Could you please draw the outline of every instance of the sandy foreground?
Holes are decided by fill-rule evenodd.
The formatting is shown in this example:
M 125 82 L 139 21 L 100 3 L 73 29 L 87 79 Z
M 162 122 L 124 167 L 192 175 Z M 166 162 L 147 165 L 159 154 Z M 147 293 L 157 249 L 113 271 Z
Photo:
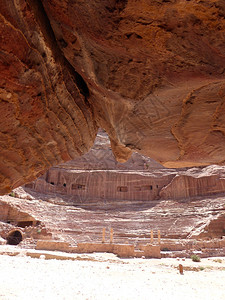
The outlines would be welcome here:
M 82 255 L 57 253 L 60 256 L 65 256 L 66 260 L 51 259 L 47 260 L 44 252 L 40 259 L 36 258 L 27 257 L 22 250 L 17 256 L 0 255 L 0 300 L 24 300 L 29 299 L 33 300 L 38 299 L 44 300 L 59 299 L 71 300 L 82 299 L 124 299 L 142 299 L 177 299 L 181 300 L 190 299 L 207 299 L 211 300 L 216 299 L 225 299 L 225 258 L 214 258 L 202 259 L 200 263 L 195 263 L 188 259 L 184 260 L 180 259 L 120 259 L 112 254 L 84 254 Z M 178 271 L 178 265 L 181 263 L 184 267 L 184 275 L 180 275 Z M 75 260 L 68 260 L 71 258 Z

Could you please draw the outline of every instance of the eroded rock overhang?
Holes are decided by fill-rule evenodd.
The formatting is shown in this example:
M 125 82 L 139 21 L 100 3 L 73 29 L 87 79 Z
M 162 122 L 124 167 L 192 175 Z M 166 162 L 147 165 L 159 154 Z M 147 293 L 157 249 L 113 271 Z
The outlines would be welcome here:
M 185 1 L 180 0 L 162 1 L 123 1 L 21 0 L 9 1 L 3 0 L 0 4 L 1 20 L 0 101 L 0 194 L 8 193 L 12 189 L 36 178 L 51 166 L 77 157 L 87 152 L 92 145 L 99 127 L 105 129 L 110 136 L 113 153 L 120 162 L 128 159 L 132 151 L 137 151 L 147 155 L 168 167 L 198 166 L 215 163 L 225 164 L 225 81 L 224 77 L 225 63 L 225 5 L 223 0 L 199 1 L 195 0 Z

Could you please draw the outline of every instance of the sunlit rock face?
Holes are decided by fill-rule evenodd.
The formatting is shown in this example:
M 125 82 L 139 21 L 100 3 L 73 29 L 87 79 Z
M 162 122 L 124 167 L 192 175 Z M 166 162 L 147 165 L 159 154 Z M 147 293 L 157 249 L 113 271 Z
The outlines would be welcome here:
M 28 192 L 41 194 L 42 198 L 60 197 L 65 198 L 66 202 L 75 205 L 87 204 L 104 205 L 107 203 L 114 203 L 117 205 L 133 203 L 137 200 L 140 206 L 141 203 L 162 200 L 192 201 L 198 197 L 213 197 L 217 198 L 223 196 L 225 191 L 225 166 L 211 165 L 206 167 L 180 168 L 172 169 L 166 168 L 153 160 L 145 156 L 138 153 L 133 153 L 130 159 L 125 163 L 118 163 L 113 156 L 108 137 L 104 131 L 99 130 L 94 144 L 88 153 L 76 159 L 51 168 L 42 176 L 36 180 L 23 186 Z M 18 188 L 12 193 L 17 193 L 17 190 L 23 188 Z
M 111 140 L 111 147 L 118 161 L 126 161 L 130 156 L 132 151 L 138 151 L 169 167 L 197 166 L 215 163 L 224 164 L 225 158 L 225 42 L 225 2 L 221 0 L 195 0 L 139 1 L 131 0 L 123 1 L 103 0 L 99 1 L 45 0 L 21 0 L 13 1 L 1 0 L 0 5 L 0 43 L 1 47 L 0 56 L 0 116 L 0 193 L 6 193 L 13 188 L 33 179 L 53 165 L 73 159 L 87 152 L 92 145 L 99 127 L 105 129 Z

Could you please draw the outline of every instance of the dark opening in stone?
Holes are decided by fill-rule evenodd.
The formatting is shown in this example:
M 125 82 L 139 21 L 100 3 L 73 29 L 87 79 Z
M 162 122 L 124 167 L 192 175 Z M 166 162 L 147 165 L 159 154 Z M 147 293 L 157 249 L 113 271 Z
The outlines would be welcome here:
M 33 226 L 33 221 L 22 221 L 18 222 L 17 226 L 20 227 L 25 228 L 27 226 L 28 227 L 29 226 Z
M 72 189 L 75 190 L 73 189 L 85 190 L 85 185 L 79 184 L 72 184 Z
M 12 231 L 7 237 L 7 244 L 12 245 L 18 245 L 22 240 L 22 235 L 20 231 L 18 230 L 14 230 L 16 231 Z
M 127 186 L 119 186 L 118 188 L 117 186 L 117 191 L 120 192 L 127 192 L 128 190 Z

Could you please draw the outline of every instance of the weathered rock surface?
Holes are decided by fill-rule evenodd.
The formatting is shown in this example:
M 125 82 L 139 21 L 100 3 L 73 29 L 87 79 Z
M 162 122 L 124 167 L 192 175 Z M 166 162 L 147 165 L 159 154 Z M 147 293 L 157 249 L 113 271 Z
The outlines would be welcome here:
M 214 165 L 201 169 L 197 168 L 192 168 L 186 171 L 181 171 L 177 173 L 177 174 L 171 181 L 168 185 L 162 188 L 159 194 L 162 199 L 185 199 L 198 196 L 214 195 L 219 194 L 225 194 L 225 167 L 221 167 Z
M 0 153 L 1 157 L 0 168 L 0 187 L 1 193 L 5 193 L 11 189 L 33 179 L 50 166 L 79 156 L 89 149 L 92 144 L 96 134 L 96 127 L 90 107 L 85 103 L 88 90 L 80 75 L 74 70 L 62 54 L 55 40 L 47 19 L 43 13 L 40 1 L 21 1 L 17 2 L 1 1 L 0 5 L 1 15 L 1 70 L 0 74 L 1 98 L 0 112 L 1 116 L 0 127 Z
M 24 188 L 18 188 L 11 193 L 11 197 L 7 196 L 0 197 L 0 220 L 3 225 L 0 234 L 5 238 L 16 227 L 32 226 L 31 231 L 23 229 L 26 238 L 20 243 L 20 247 L 33 247 L 37 240 L 48 239 L 74 245 L 78 243 L 100 243 L 102 236 L 102 228 L 106 227 L 106 242 L 109 242 L 110 227 L 114 229 L 114 243 L 128 243 L 132 245 L 138 245 L 136 249 L 141 251 L 141 245 L 150 242 L 150 231 L 154 230 L 154 243 L 157 243 L 157 230 L 161 231 L 161 249 L 169 249 L 176 252 L 164 255 L 188 256 L 195 250 L 203 249 L 202 255 L 225 255 L 225 235 L 224 208 L 225 202 L 223 185 L 225 172 L 224 167 L 212 166 L 204 168 L 197 168 L 174 170 L 165 168 L 148 158 L 136 153 L 124 164 L 117 163 L 113 158 L 109 143 L 105 133 L 100 132 L 91 151 L 81 158 L 50 169 L 46 174 Z M 44 233 L 38 233 L 36 225 L 37 219 L 46 229 Z M 62 244 L 39 242 L 47 246 L 64 248 Z
M 130 170 L 125 171 L 115 170 L 92 170 L 76 170 L 68 169 L 65 165 L 52 168 L 43 176 L 31 183 L 25 185 L 29 192 L 35 191 L 46 194 L 59 194 L 69 196 L 68 201 L 75 204 L 77 203 L 104 202 L 112 201 L 117 203 L 121 200 L 139 201 L 163 199 L 186 199 L 205 196 L 220 195 L 224 195 L 225 191 L 225 172 L 223 167 L 222 175 L 219 171 L 217 166 L 213 166 L 215 175 L 211 175 L 207 168 L 200 170 L 193 176 L 187 171 L 176 172 L 170 169 L 149 171 L 142 171 Z
M 74 203 L 93 203 L 101 201 L 105 202 L 112 201 L 116 203 L 121 200 L 153 200 L 159 198 L 159 192 L 164 186 L 168 185 L 177 173 L 175 170 L 164 168 L 153 160 L 138 153 L 133 153 L 130 159 L 125 163 L 120 163 L 115 160 L 111 149 L 109 140 L 105 132 L 100 131 L 92 148 L 89 152 L 82 157 L 49 169 L 45 174 L 33 182 L 25 185 L 29 192 L 35 191 L 44 194 L 59 194 L 69 196 L 68 201 Z
M 35 215 L 35 219 L 40 220 L 53 235 L 53 240 L 65 241 L 70 244 L 83 243 L 100 243 L 102 228 L 106 228 L 108 242 L 110 227 L 114 229 L 114 243 L 147 244 L 150 240 L 150 231 L 154 230 L 154 243 L 157 242 L 157 230 L 161 231 L 161 249 L 168 249 L 179 252 L 170 253 L 169 255 L 188 256 L 195 250 L 204 250 L 201 255 L 224 255 L 225 236 L 224 209 L 225 202 L 224 195 L 224 189 L 225 167 L 213 166 L 202 168 L 178 169 L 167 169 L 145 156 L 135 153 L 125 164 L 117 163 L 113 157 L 108 138 L 104 131 L 99 131 L 95 143 L 91 150 L 84 156 L 72 161 L 50 169 L 47 173 L 32 183 L 27 184 L 25 188 L 19 188 L 13 191 L 13 195 L 22 199 L 5 196 L 0 199 L 8 208 L 29 212 L 30 216 Z M 41 244 L 54 247 L 55 243 L 40 242 Z M 12 213 L 4 213 L 5 216 L 16 215 Z M 63 244 L 59 243 L 59 247 L 64 247 Z M 25 239 L 24 244 L 28 245 Z M 21 214 L 17 214 L 21 219 Z
M 186 199 L 204 196 L 208 196 L 220 194 L 224 195 L 225 191 L 225 167 L 213 165 L 203 168 L 177 169 L 172 169 L 164 168 L 153 160 L 138 153 L 133 153 L 130 159 L 124 164 L 117 162 L 114 157 L 106 133 L 101 130 L 98 134 L 94 145 L 90 151 L 82 157 L 49 169 L 46 173 L 35 181 L 25 185 L 30 193 L 34 191 L 44 194 L 58 194 L 68 196 L 67 201 L 74 204 L 79 203 L 113 202 L 118 205 L 121 200 L 138 201 L 149 201 L 159 199 Z
M 8 196 L 4 197 L 0 200 L 0 237 L 4 238 L 6 244 L 15 245 L 22 243 L 23 246 L 28 248 L 33 246 L 34 240 L 41 239 L 49 239 L 52 237 L 51 233 L 46 230 L 45 226 L 41 224 L 40 219 L 39 221 L 37 215 L 33 209 L 27 209 L 25 204 L 24 206 L 20 203 L 12 200 L 16 199 L 15 194 L 13 197 Z M 19 200 L 22 201 L 26 200 L 31 197 L 24 191 L 21 193 L 22 188 L 18 190 L 18 195 L 24 200 Z M 39 202 L 34 200 L 34 205 L 38 211 Z M 21 241 L 25 240 L 25 242 Z
M 105 129 L 109 135 L 113 152 L 119 161 L 125 161 L 133 150 L 143 153 L 169 167 L 178 167 L 218 163 L 223 164 L 225 160 L 225 89 L 224 85 L 225 55 L 225 8 L 223 0 L 205 0 L 137 1 L 133 0 L 117 1 L 28 0 L 12 1 L 2 0 L 0 4 L 1 19 L 0 28 L 1 44 L 0 77 L 1 116 L 0 127 L 0 193 L 6 193 L 16 187 L 32 180 L 53 165 L 76 158 L 88 151 L 93 143 L 98 127 Z
M 133 152 L 130 158 L 127 162 L 121 163 L 116 160 L 113 154 L 109 138 L 104 130 L 100 129 L 96 137 L 94 144 L 89 152 L 82 156 L 63 164 L 60 164 L 59 169 L 64 168 L 70 170 L 84 170 L 88 171 L 91 170 L 120 170 L 125 171 L 129 170 L 144 171 L 148 170 L 152 171 L 161 169 L 167 171 L 163 166 L 152 159 L 137 152 Z
M 224 197 L 197 199 L 190 201 L 159 200 L 155 201 L 144 201 L 137 203 L 124 201 L 118 208 L 118 205 L 105 203 L 93 204 L 81 204 L 76 206 L 68 204 L 64 197 L 55 196 L 50 199 L 53 203 L 45 202 L 43 200 L 42 194 L 38 193 L 35 200 L 22 199 L 5 196 L 0 196 L 0 206 L 7 206 L 13 210 L 17 209 L 18 215 L 14 214 L 15 220 L 14 224 L 18 225 L 18 221 L 24 220 L 22 213 L 35 219 L 40 221 L 45 226 L 47 231 L 52 233 L 52 239 L 64 241 L 74 244 L 81 242 L 101 242 L 102 238 L 102 228 L 106 227 L 106 242 L 109 242 L 109 236 L 110 228 L 114 229 L 114 235 L 113 239 L 115 243 L 129 243 L 133 244 L 150 242 L 150 231 L 154 230 L 154 242 L 158 242 L 157 235 L 157 231 L 160 230 L 162 239 L 176 249 L 176 243 L 181 243 L 181 240 L 201 239 L 206 240 L 214 238 L 221 239 L 225 237 L 224 209 L 225 201 Z M 12 218 L 4 219 L 5 223 L 9 220 L 13 223 Z M 43 239 L 40 233 L 35 238 Z M 171 244 L 170 239 L 175 239 Z

